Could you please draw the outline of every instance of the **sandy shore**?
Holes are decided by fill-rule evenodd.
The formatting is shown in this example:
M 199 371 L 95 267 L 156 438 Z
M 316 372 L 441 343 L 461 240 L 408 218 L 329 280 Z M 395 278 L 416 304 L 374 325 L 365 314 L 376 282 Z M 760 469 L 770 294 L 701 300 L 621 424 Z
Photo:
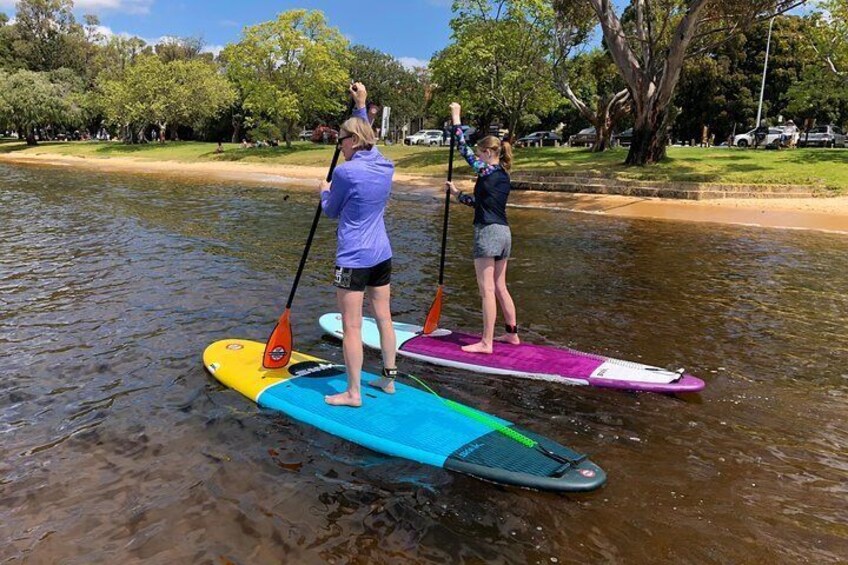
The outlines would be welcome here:
M 523 191 L 515 191 L 511 196 L 511 205 L 523 207 L 534 207 L 624 217 L 719 223 L 793 229 L 803 229 L 848 234 L 848 197 L 780 199 L 730 199 L 696 201 L 603 195 L 592 195 Z M 310 189 L 326 174 L 326 168 L 254 163 L 212 162 L 189 163 L 170 161 L 156 161 L 128 158 L 95 159 L 45 154 L 28 155 L 2 154 L 0 162 L 32 165 L 77 167 L 103 171 L 126 172 L 238 181 Z M 442 180 L 433 176 L 395 173 L 395 185 L 398 192 L 441 194 Z M 457 182 L 463 189 L 471 189 L 472 181 L 468 179 Z

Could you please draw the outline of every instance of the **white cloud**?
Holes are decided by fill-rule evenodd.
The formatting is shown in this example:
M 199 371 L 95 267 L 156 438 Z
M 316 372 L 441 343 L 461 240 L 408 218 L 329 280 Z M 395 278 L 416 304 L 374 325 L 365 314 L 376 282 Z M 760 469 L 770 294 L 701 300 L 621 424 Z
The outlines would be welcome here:
M 77 10 L 85 12 L 113 11 L 134 14 L 148 14 L 152 5 L 155 0 L 75 0 L 74 4 Z
M 398 60 L 406 69 L 413 70 L 414 68 L 421 67 L 426 68 L 429 64 L 429 60 L 424 60 L 412 57 L 399 57 Z
M 148 14 L 155 0 L 75 0 L 74 5 L 76 11 L 88 13 L 95 12 L 112 11 L 133 14 Z M 15 9 L 16 0 L 0 0 L 0 9 L 7 8 Z

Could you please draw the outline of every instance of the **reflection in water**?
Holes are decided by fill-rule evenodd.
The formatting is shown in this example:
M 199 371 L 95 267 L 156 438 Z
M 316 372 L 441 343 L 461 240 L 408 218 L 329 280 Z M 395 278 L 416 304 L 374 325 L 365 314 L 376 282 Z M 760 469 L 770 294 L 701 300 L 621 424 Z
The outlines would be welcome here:
M 581 561 L 672 562 L 834 562 L 848 554 L 848 443 L 845 321 L 848 317 L 848 239 L 834 235 L 596 217 L 541 210 L 510 210 L 516 242 L 510 280 L 528 340 L 562 345 L 673 368 L 685 367 L 709 382 L 703 394 L 685 398 L 607 391 L 477 375 L 405 362 L 446 395 L 481 407 L 592 455 L 611 477 L 605 489 L 590 495 L 562 496 L 507 488 L 376 454 L 255 406 L 206 375 L 199 360 L 204 345 L 227 335 L 264 340 L 283 305 L 316 203 L 312 192 L 0 166 L 0 345 L 4 361 L 0 386 L 0 537 L 0 559 L 85 564 L 122 559 L 224 563 L 329 562 L 476 562 L 541 563 Z M 435 290 L 442 210 L 439 199 L 400 193 L 391 202 L 388 219 L 395 255 L 394 308 L 399 319 L 421 320 Z M 333 224 L 323 220 L 293 310 L 297 347 L 340 362 L 339 344 L 321 337 L 316 318 L 335 307 L 330 281 L 334 244 Z M 456 206 L 451 220 L 444 325 L 475 330 L 480 320 L 470 255 L 470 210 Z

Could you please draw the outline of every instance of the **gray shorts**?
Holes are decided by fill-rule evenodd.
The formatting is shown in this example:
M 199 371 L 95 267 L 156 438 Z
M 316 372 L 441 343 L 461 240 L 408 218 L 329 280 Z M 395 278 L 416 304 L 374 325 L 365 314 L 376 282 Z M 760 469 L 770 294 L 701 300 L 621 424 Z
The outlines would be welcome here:
M 483 225 L 474 224 L 474 244 L 473 255 L 475 259 L 480 258 L 493 258 L 497 261 L 509 258 L 511 250 L 511 231 L 508 225 L 493 224 Z

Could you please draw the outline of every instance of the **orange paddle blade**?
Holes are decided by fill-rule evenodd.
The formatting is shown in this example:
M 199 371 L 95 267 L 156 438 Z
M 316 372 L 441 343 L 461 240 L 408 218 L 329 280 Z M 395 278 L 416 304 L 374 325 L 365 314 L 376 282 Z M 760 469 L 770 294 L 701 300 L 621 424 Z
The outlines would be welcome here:
M 286 308 L 279 320 L 267 342 L 263 357 L 263 366 L 267 369 L 276 369 L 285 367 L 289 362 L 291 357 L 293 341 L 290 320 L 290 309 Z
M 424 334 L 430 334 L 438 328 L 441 313 L 443 298 L 443 285 L 439 285 L 436 295 L 428 313 L 424 324 L 423 331 Z

